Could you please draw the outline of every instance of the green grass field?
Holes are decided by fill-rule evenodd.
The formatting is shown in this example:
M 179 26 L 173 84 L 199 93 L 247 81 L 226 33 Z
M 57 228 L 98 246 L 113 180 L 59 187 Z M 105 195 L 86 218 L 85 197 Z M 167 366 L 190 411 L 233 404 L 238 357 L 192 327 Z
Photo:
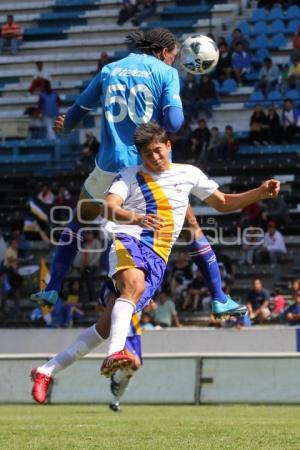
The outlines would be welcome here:
M 41 450 L 47 449 L 51 450 L 120 449 L 156 449 L 236 449 L 243 450 L 248 449 L 273 450 L 300 449 L 300 406 L 250 406 L 246 405 L 224 406 L 124 406 L 122 413 L 114 413 L 108 410 L 107 406 L 73 405 L 49 406 L 27 405 L 0 405 L 0 449 Z

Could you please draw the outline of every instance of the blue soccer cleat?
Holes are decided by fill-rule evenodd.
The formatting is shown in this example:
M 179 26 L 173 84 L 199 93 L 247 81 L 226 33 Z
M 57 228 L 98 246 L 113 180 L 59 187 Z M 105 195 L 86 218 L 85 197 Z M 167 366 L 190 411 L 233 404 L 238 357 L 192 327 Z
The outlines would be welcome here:
M 234 316 L 242 316 L 246 315 L 247 311 L 247 307 L 243 305 L 241 305 L 234 301 L 230 296 L 226 296 L 227 301 L 224 303 L 214 300 L 212 302 L 212 312 L 216 317 L 220 317 L 225 315 Z
M 41 306 L 54 306 L 59 297 L 57 291 L 53 290 L 45 291 L 46 290 L 42 290 L 36 293 L 30 295 L 31 300 Z

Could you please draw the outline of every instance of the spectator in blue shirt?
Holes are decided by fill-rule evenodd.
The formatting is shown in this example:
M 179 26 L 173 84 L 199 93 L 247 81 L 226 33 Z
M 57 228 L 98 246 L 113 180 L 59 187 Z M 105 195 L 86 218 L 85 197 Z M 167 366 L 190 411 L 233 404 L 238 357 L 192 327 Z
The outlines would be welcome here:
M 271 313 L 268 307 L 269 303 L 270 294 L 268 290 L 264 288 L 260 279 L 255 279 L 253 282 L 251 291 L 250 289 L 247 296 L 247 305 L 248 311 L 250 318 L 260 323 L 261 324 L 265 322 L 269 317 Z
M 300 291 L 298 291 L 296 296 L 296 300 L 295 303 L 290 306 L 285 312 L 285 317 L 287 321 L 290 325 L 300 325 Z
M 54 120 L 59 113 L 59 107 L 61 106 L 61 102 L 59 97 L 56 91 L 52 90 L 51 84 L 49 80 L 45 80 L 44 87 L 44 91 L 40 93 L 38 106 L 41 117 L 42 117 L 43 123 L 46 129 L 46 138 L 53 141 L 56 137 L 55 133 L 52 128 L 53 126 Z
M 246 50 L 245 52 L 244 47 L 241 42 L 237 42 L 239 43 L 236 43 L 235 50 L 232 55 L 232 65 L 234 74 L 239 86 L 242 86 L 244 82 L 244 78 L 246 74 L 250 72 L 251 66 L 251 59 L 250 55 Z

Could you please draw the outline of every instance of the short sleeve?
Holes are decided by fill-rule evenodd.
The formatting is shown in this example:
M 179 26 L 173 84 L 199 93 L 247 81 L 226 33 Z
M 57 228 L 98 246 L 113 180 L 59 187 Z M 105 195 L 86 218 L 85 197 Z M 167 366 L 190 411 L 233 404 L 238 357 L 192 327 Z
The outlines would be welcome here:
M 194 186 L 191 191 L 191 194 L 195 195 L 197 197 L 201 200 L 204 200 L 214 193 L 218 188 L 219 186 L 214 180 L 210 179 L 199 169 L 193 166 L 191 166 L 193 170 L 194 180 Z
M 125 182 L 124 176 L 120 173 L 114 178 L 110 186 L 105 193 L 106 195 L 111 194 L 115 194 L 122 198 L 124 202 L 125 201 L 129 195 L 129 184 Z
M 179 78 L 177 70 L 173 68 L 169 68 L 166 72 L 163 85 L 162 100 L 162 109 L 172 106 L 178 107 L 182 108 L 182 104 L 180 96 L 180 87 Z
M 99 74 L 98 74 L 94 77 L 86 88 L 79 96 L 76 100 L 76 104 L 84 109 L 86 109 L 91 110 L 96 108 L 100 105 L 101 89 L 101 73 Z

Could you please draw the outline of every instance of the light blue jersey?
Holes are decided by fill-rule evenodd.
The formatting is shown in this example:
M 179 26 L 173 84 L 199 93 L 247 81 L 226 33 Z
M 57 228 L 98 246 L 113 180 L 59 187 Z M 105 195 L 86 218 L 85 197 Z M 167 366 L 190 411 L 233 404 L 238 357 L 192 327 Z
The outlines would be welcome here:
M 151 55 L 132 53 L 125 58 L 107 65 L 102 70 L 90 83 L 83 93 L 79 96 L 76 102 L 79 106 L 85 109 L 93 109 L 101 104 L 103 109 L 101 124 L 101 149 L 96 158 L 96 163 L 102 170 L 110 172 L 118 172 L 123 168 L 141 163 L 137 150 L 134 144 L 134 134 L 136 129 L 140 124 L 152 121 L 162 124 L 163 112 L 164 108 L 171 106 L 182 107 L 179 91 L 179 79 L 177 70 Z

